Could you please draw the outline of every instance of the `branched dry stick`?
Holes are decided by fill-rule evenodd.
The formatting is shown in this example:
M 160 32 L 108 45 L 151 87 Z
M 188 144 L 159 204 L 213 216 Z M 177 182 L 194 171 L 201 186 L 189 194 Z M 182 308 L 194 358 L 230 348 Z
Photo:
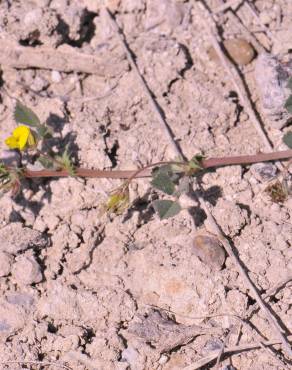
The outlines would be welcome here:
M 261 343 L 255 342 L 253 343 L 243 344 L 236 346 L 229 347 L 225 348 L 224 353 L 224 355 L 239 354 L 244 351 L 252 350 L 254 349 L 261 348 Z M 208 364 L 213 361 L 218 357 L 218 352 L 221 350 L 219 350 L 201 359 L 195 363 L 183 368 L 182 370 L 197 370 Z M 282 343 L 276 340 L 269 340 L 271 341 L 267 341 L 261 342 L 266 346 L 271 346 L 276 345 Z M 292 336 L 289 336 L 288 339 L 292 341 Z
M 271 313 L 264 303 L 253 283 L 242 266 L 227 239 L 225 238 L 208 208 L 207 204 L 203 198 L 199 196 L 199 201 L 203 207 L 212 226 L 214 234 L 217 234 L 231 259 L 252 292 L 259 305 L 265 313 L 268 320 L 275 330 L 287 353 L 292 357 L 292 352 L 290 346 L 285 337 L 282 333 L 278 323 L 274 316 Z M 122 36 L 119 28 L 109 11 L 105 8 L 108 18 L 119 37 L 121 43 L 125 49 L 128 58 L 135 71 L 144 90 L 148 97 L 154 112 L 155 113 L 171 144 L 176 153 L 181 157 L 183 157 L 181 149 L 179 148 L 174 139 L 167 123 L 163 117 L 161 111 L 158 106 L 138 69 L 126 42 Z M 247 109 L 253 120 L 256 128 L 264 141 L 266 146 L 271 150 L 272 147 L 263 130 L 254 112 L 244 89 L 240 87 L 240 89 L 236 83 L 236 88 L 238 91 L 240 97 L 247 106 Z M 215 45 L 220 51 L 219 55 L 225 60 L 224 56 L 214 35 Z M 232 73 L 231 72 L 232 80 L 235 81 Z M 230 75 L 230 71 L 228 68 L 228 72 Z

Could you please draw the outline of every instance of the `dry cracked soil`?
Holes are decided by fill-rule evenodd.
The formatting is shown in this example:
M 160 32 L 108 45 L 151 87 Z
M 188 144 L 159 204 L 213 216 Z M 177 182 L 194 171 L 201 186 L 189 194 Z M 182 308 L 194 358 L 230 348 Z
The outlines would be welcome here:
M 120 184 L 119 180 L 99 179 L 54 178 L 23 181 L 22 191 L 13 199 L 6 193 L 0 201 L 0 369 L 22 369 L 125 370 L 178 370 L 186 368 L 225 345 L 232 346 L 277 338 L 264 313 L 255 307 L 245 321 L 241 321 L 255 304 L 254 297 L 228 256 L 223 265 L 210 262 L 194 250 L 194 226 L 186 212 L 160 222 L 150 203 L 158 196 L 146 179 L 136 180 L 131 187 L 132 208 L 124 214 L 109 217 L 100 213 L 99 209 L 108 192 Z M 76 161 L 83 167 L 105 169 L 132 169 L 144 164 L 173 158 L 170 143 L 162 130 L 135 72 L 130 66 L 117 34 L 109 22 L 103 6 L 108 6 L 122 30 L 140 71 L 161 108 L 178 143 L 188 158 L 201 151 L 207 156 L 253 154 L 265 149 L 232 83 L 211 44 L 201 3 L 213 13 L 222 38 L 241 40 L 232 44 L 235 65 L 249 90 L 251 99 L 275 148 L 286 149 L 281 137 L 289 128 L 282 113 L 265 106 L 255 71 L 261 56 L 282 56 L 287 63 L 292 47 L 292 3 L 287 0 L 257 0 L 253 2 L 259 18 L 254 17 L 243 0 L 228 10 L 215 13 L 225 2 L 220 0 L 193 1 L 155 0 L 71 0 L 9 0 L 0 2 L 0 40 L 4 52 L 0 59 L 1 77 L 0 82 L 1 150 L 5 149 L 4 140 L 16 126 L 12 115 L 16 97 L 31 108 L 52 128 L 56 140 L 63 148 L 69 143 Z M 230 166 L 205 173 L 200 180 L 203 194 L 217 223 L 231 242 L 250 277 L 261 294 L 268 292 L 280 281 L 291 276 L 292 198 L 281 203 L 273 202 L 264 189 L 280 173 L 274 163 L 248 166 Z M 263 348 L 238 353 L 230 357 L 222 357 L 217 369 L 282 370 L 280 347 L 275 346 L 276 357 Z M 272 295 L 268 305 L 287 335 L 291 328 L 291 286 L 287 283 Z M 199 205 L 193 207 L 192 214 L 199 234 L 208 230 L 208 219 Z M 216 368 L 214 361 L 199 368 Z

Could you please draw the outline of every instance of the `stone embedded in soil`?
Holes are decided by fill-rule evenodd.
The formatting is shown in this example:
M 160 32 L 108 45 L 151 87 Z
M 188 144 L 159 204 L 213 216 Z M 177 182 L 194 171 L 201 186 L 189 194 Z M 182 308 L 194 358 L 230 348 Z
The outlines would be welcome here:
M 0 251 L 0 277 L 3 277 L 9 275 L 11 270 L 11 265 L 13 261 L 13 260 L 12 256 L 5 252 Z
M 255 55 L 255 52 L 253 48 L 245 39 L 239 38 L 235 38 L 233 39 L 229 39 L 224 41 L 223 44 L 230 57 L 236 64 L 241 65 L 246 65 L 250 63 L 253 59 Z M 210 47 L 207 52 L 210 58 L 214 61 L 219 62 L 219 58 L 217 53 L 213 47 Z
M 203 263 L 207 265 L 212 269 L 217 270 L 221 270 L 226 258 L 225 252 L 219 240 L 214 236 L 203 234 L 194 236 L 192 251 Z
M 261 182 L 265 182 L 270 180 L 274 178 L 275 177 L 277 172 L 277 168 L 274 164 L 270 163 L 255 163 L 257 164 L 253 164 L 250 168 L 250 170 L 256 179 Z
M 35 256 L 28 256 L 22 255 L 18 257 L 17 257 L 12 269 L 12 275 L 17 284 L 22 285 L 32 285 L 30 284 L 38 283 L 42 281 L 42 274 L 40 266 L 34 257 Z
M 17 253 L 22 252 L 30 248 L 42 248 L 47 246 L 47 239 L 39 232 L 26 227 L 22 227 L 22 223 L 12 223 L 0 229 L 0 250 L 8 253 L 16 255 Z

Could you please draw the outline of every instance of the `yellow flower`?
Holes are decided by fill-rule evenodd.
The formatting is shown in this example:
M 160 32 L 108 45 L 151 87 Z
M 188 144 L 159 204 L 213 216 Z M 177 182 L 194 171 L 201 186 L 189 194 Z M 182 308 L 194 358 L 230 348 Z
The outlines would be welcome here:
M 12 135 L 5 140 L 6 145 L 11 149 L 16 149 L 23 150 L 27 148 L 25 147 L 32 147 L 36 145 L 36 141 L 31 131 L 27 126 L 21 125 L 14 129 Z

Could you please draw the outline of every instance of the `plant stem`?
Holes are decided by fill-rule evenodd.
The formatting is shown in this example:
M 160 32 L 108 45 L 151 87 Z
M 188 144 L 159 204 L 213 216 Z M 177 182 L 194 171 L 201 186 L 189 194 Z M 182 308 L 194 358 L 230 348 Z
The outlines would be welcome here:
M 231 165 L 244 165 L 261 162 L 292 158 L 292 150 L 290 150 L 267 153 L 261 153 L 254 155 L 233 156 L 225 157 L 211 158 L 203 160 L 201 164 L 203 169 L 207 169 L 217 167 Z M 76 168 L 75 172 L 77 177 L 102 178 L 123 179 L 127 179 L 130 181 L 135 178 L 151 177 L 151 173 L 150 168 L 163 165 L 172 164 L 185 164 L 185 162 L 166 161 L 164 162 L 159 162 L 151 164 L 137 170 L 101 170 L 80 168 Z M 23 176 L 29 178 L 52 177 L 68 177 L 71 175 L 65 170 L 47 170 L 33 171 L 27 169 L 23 171 Z

